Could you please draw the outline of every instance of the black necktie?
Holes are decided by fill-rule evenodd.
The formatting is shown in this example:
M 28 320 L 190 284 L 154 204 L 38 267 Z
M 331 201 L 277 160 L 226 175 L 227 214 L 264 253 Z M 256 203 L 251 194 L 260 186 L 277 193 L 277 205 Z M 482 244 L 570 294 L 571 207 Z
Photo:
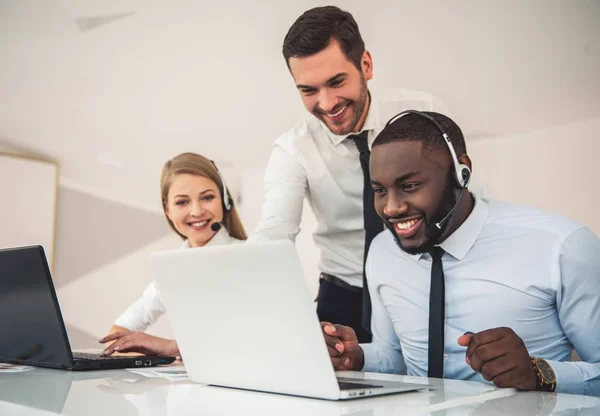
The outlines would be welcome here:
M 443 378 L 444 348 L 445 303 L 445 290 L 444 277 L 442 263 L 442 257 L 445 251 L 440 247 L 434 247 L 430 252 L 432 259 L 429 312 L 429 333 L 428 356 L 428 377 Z
M 367 140 L 368 134 L 366 130 L 357 135 L 351 135 L 347 137 L 353 139 L 359 152 L 359 157 L 363 174 L 363 214 L 365 234 L 365 242 L 363 262 L 362 322 L 362 325 L 368 334 L 368 340 L 362 342 L 370 342 L 371 338 L 370 322 L 371 320 L 371 305 L 364 265 L 372 239 L 383 230 L 383 224 L 376 211 L 374 205 L 374 193 L 370 182 L 369 163 L 370 153 Z

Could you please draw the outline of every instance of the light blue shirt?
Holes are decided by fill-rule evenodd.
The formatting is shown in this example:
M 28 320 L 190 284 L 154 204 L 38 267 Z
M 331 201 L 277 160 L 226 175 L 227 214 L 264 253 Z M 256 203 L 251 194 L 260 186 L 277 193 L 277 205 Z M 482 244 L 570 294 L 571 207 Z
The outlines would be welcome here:
M 557 379 L 556 391 L 578 394 L 600 395 L 600 240 L 587 228 L 567 218 L 526 207 L 476 198 L 474 208 L 467 220 L 440 245 L 445 251 L 442 261 L 445 278 L 445 337 L 444 378 L 486 381 L 465 363 L 466 347 L 458 346 L 457 339 L 467 331 L 476 332 L 498 327 L 510 327 L 524 342 L 530 355 L 545 358 L 554 369 Z M 372 302 L 372 321 L 373 343 L 361 345 L 365 355 L 364 371 L 399 373 L 420 376 L 427 376 L 429 300 L 431 261 L 429 254 L 410 255 L 400 251 L 390 231 L 385 230 L 374 239 L 369 252 L 366 269 Z M 574 347 L 585 362 L 567 362 Z

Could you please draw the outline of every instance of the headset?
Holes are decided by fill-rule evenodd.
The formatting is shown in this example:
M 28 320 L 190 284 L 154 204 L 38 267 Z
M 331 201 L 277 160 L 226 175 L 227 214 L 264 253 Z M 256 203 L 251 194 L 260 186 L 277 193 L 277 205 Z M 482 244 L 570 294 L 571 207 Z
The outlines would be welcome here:
M 214 161 L 211 160 L 220 178 L 222 185 L 223 189 L 222 193 L 223 205 L 226 212 L 230 211 L 233 205 L 232 203 L 232 199 L 229 193 L 224 179 L 216 165 Z M 211 230 L 215 232 L 219 231 L 223 225 L 223 221 L 219 222 L 211 223 Z
M 459 162 L 453 145 L 452 144 L 447 133 L 441 125 L 435 118 L 428 114 L 417 110 L 408 110 L 398 114 L 390 119 L 386 124 L 386 128 L 394 122 L 406 115 L 413 114 L 425 118 L 435 125 L 441 134 L 450 152 L 454 167 L 454 175 L 453 175 L 456 185 L 461 191 L 453 207 L 443 219 L 436 223 L 431 224 L 427 226 L 427 233 L 430 238 L 439 238 L 442 233 L 442 226 L 450 219 L 458 205 L 464 191 L 468 186 L 471 176 L 471 171 L 468 166 Z

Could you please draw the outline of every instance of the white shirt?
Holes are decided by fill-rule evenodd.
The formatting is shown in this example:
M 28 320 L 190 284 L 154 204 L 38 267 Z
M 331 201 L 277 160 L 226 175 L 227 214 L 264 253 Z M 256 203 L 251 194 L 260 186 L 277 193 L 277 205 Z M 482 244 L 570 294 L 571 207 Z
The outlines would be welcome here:
M 600 395 L 600 240 L 587 228 L 570 219 L 531 208 L 477 198 L 472 212 L 465 222 L 440 245 L 445 251 L 442 261 L 445 278 L 445 340 L 444 377 L 487 382 L 465 363 L 466 348 L 457 345 L 457 339 L 467 331 L 477 332 L 498 327 L 510 327 L 524 342 L 530 355 L 546 358 L 556 373 L 558 392 Z M 391 372 L 396 373 L 406 371 L 409 375 L 426 376 L 428 364 L 428 331 L 431 258 L 428 254 L 410 255 L 401 251 L 390 232 L 386 230 L 373 239 L 366 266 L 373 311 L 372 318 L 373 343 L 361 345 L 365 354 L 365 371 Z M 574 347 L 585 362 L 567 362 Z
M 321 253 L 319 268 L 322 272 L 333 275 L 354 286 L 362 287 L 362 281 L 365 233 L 363 215 L 363 175 L 356 146 L 352 140 L 345 140 L 347 136 L 335 136 L 320 120 L 309 114 L 306 118 L 276 140 L 265 173 L 265 197 L 261 220 L 249 241 L 273 240 L 286 238 L 293 241 L 299 232 L 304 198 L 307 198 L 318 222 L 314 240 Z M 447 113 L 440 101 L 428 93 L 408 90 L 390 90 L 383 96 L 379 97 L 371 92 L 371 104 L 362 131 L 368 131 L 369 148 L 389 119 L 407 109 Z
M 160 317 L 166 311 L 155 281 L 152 281 L 145 289 L 141 297 L 128 307 L 118 319 L 114 323 L 114 325 L 120 326 L 128 329 L 132 331 L 144 331 Z M 211 239 L 204 247 L 224 245 L 241 242 L 241 240 L 231 237 L 223 226 Z M 180 248 L 182 249 L 191 248 L 189 241 L 187 239 Z

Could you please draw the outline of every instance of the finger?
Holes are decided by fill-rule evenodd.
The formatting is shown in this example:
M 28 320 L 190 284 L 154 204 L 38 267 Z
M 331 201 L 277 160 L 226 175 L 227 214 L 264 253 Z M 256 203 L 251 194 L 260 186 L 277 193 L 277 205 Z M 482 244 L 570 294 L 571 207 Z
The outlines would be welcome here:
M 496 342 L 479 346 L 472 353 L 471 357 L 467 357 L 473 370 L 480 373 L 482 366 L 486 363 L 508 354 L 511 350 L 506 338 L 504 338 Z
M 501 375 L 518 367 L 517 363 L 511 355 L 505 353 L 505 355 L 484 363 L 481 369 L 481 374 L 487 381 L 491 381 L 495 378 Z
M 495 328 L 493 329 L 487 330 L 477 333 L 473 335 L 471 341 L 468 346 L 466 354 L 466 358 L 471 360 L 473 353 L 479 346 L 495 342 L 503 338 L 507 335 L 506 328 Z
M 123 347 L 123 344 L 129 340 L 134 336 L 132 335 L 127 335 L 120 338 L 113 343 L 108 346 L 102 353 L 102 355 L 110 355 L 117 351 L 121 351 Z
M 335 370 L 345 370 L 350 360 L 346 357 L 331 357 L 331 361 L 333 366 Z
M 516 387 L 516 382 L 518 371 L 516 368 L 510 370 L 500 374 L 495 377 L 491 380 L 496 386 L 504 388 L 509 387 Z
M 327 349 L 330 357 L 338 357 L 342 355 L 338 350 L 329 346 L 327 346 Z
M 343 344 L 339 333 L 337 327 L 340 327 L 340 325 L 334 325 L 328 322 L 321 322 L 321 326 L 324 332 L 324 337 L 327 345 L 332 348 L 336 350 L 339 354 L 343 353 L 345 348 Z
M 472 338 L 474 334 L 473 332 L 466 332 L 466 333 L 459 337 L 458 340 L 458 344 L 462 346 L 467 347 L 471 341 Z
M 350 327 L 336 324 L 335 326 L 334 324 L 335 330 L 335 332 L 336 336 L 340 338 L 341 340 L 346 342 L 351 341 L 358 342 L 355 331 Z
M 130 334 L 130 332 L 120 331 L 121 332 L 116 332 L 108 335 L 104 337 L 97 342 L 101 343 L 104 343 L 118 339 L 129 334 Z

